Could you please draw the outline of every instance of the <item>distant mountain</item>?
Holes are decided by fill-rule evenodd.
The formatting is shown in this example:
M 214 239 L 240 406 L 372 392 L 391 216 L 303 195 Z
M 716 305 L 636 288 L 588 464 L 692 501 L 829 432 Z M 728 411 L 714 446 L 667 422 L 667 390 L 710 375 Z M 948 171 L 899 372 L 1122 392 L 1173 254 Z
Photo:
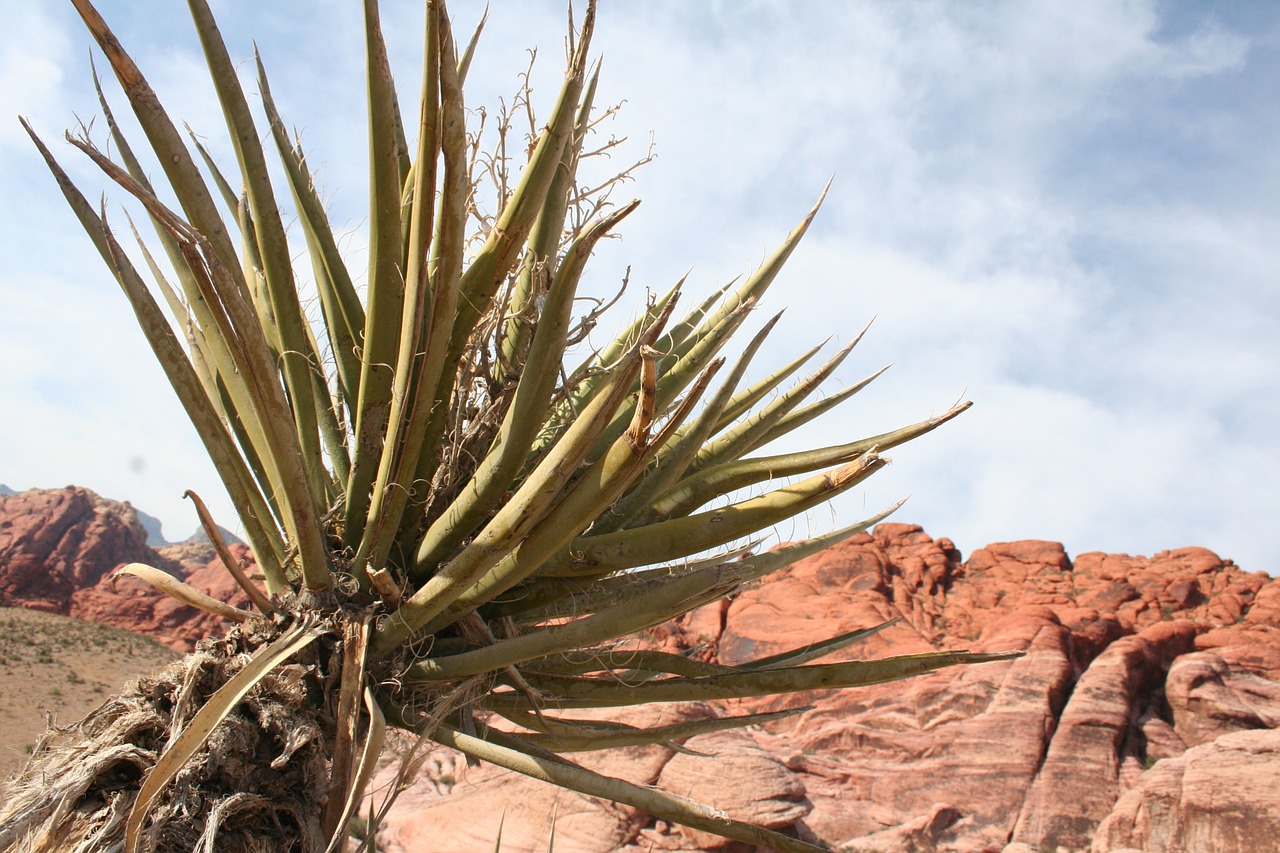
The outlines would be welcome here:
M 16 491 L 4 484 L 0 483 L 0 496 L 6 496 L 16 494 Z
M 147 533 L 146 543 L 149 547 L 158 548 L 173 545 L 202 545 L 211 544 L 208 534 L 201 528 L 197 528 L 187 539 L 169 540 L 162 533 L 162 522 L 157 518 L 135 507 L 134 510 L 139 522 Z M 243 540 L 220 525 L 217 528 L 224 542 L 229 545 L 234 544 L 243 544 Z
M 146 544 L 153 548 L 171 544 L 164 537 L 162 531 L 162 521 L 134 507 L 134 511 L 139 522 L 147 533 Z
M 199 528 L 189 537 L 181 543 L 169 543 L 172 544 L 184 544 L 199 545 L 210 544 L 210 538 L 203 528 Z M 241 539 L 220 525 L 217 525 L 217 529 L 223 540 L 227 545 L 236 544 L 244 544 Z

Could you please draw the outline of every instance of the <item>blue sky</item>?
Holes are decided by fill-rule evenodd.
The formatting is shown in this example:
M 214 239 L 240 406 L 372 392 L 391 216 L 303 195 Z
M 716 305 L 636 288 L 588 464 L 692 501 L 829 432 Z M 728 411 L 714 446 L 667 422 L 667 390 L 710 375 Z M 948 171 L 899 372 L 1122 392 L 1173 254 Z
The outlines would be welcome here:
M 789 309 L 758 364 L 779 364 L 827 335 L 846 342 L 874 315 L 876 323 L 837 376 L 836 387 L 894 363 L 872 386 L 797 438 L 807 444 L 843 442 L 940 412 L 964 396 L 976 406 L 956 422 L 890 454 L 895 462 L 858 491 L 778 534 L 789 539 L 873 512 L 911 493 L 899 516 L 970 551 L 992 541 L 1039 537 L 1063 541 L 1073 555 L 1094 550 L 1145 554 L 1197 543 L 1254 570 L 1277 572 L 1280 439 L 1280 7 L 1270 3 L 1128 2 L 644 2 L 603 1 L 595 45 L 604 58 L 601 102 L 627 102 L 607 131 L 627 138 L 614 163 L 643 157 L 652 138 L 657 157 L 614 197 L 645 202 L 592 262 L 592 289 L 609 292 L 630 263 L 635 291 L 664 289 L 691 266 L 694 294 L 752 269 L 800 217 L 832 174 L 836 179 L 822 213 L 763 307 Z M 196 520 L 179 496 L 187 487 L 203 493 L 227 527 L 232 515 L 194 436 L 134 327 L 127 309 L 12 117 L 0 129 L 0 396 L 7 412 L 0 437 L 0 481 L 14 488 L 80 483 L 160 516 L 171 539 L 187 535 Z M 298 127 L 358 266 L 365 204 L 360 26 L 353 3 L 267 4 L 222 0 L 214 5 L 233 56 L 248 60 L 256 37 L 286 118 Z M 68 4 L 20 4 L 0 41 L 0 114 L 29 116 L 48 141 L 98 113 L 87 74 L 88 41 Z M 113 0 L 100 6 L 175 116 L 192 124 L 228 166 L 232 162 L 183 4 Z M 471 104 L 494 111 L 537 45 L 534 102 L 547 104 L 563 55 L 564 6 L 558 1 L 494 5 L 472 74 Z M 383 15 L 406 103 L 416 98 L 419 4 L 385 1 Z M 106 186 L 68 146 L 59 152 L 93 197 Z M 455 0 L 449 5 L 460 32 L 469 32 L 484 4 Z

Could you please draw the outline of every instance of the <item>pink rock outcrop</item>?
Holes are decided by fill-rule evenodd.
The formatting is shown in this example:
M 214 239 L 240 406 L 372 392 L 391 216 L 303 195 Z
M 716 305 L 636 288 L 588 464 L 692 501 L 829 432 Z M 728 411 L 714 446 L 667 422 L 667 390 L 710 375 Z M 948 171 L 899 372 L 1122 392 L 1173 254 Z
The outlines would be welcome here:
M 789 831 L 845 851 L 1002 851 L 1139 849 L 1162 853 L 1217 849 L 1214 833 L 1233 831 L 1229 822 L 1190 817 L 1201 801 L 1176 797 L 1167 768 L 1184 754 L 1217 767 L 1242 748 L 1223 738 L 1268 736 L 1276 725 L 1280 667 L 1280 580 L 1241 569 L 1202 548 L 1185 548 L 1145 557 L 1085 553 L 1073 561 L 1057 542 L 1032 541 L 992 544 L 963 559 L 953 543 L 910 525 L 886 524 L 762 580 L 730 601 L 713 604 L 650 631 L 649 644 L 670 651 L 692 650 L 704 659 L 735 664 L 901 616 L 901 621 L 832 659 L 906 654 L 938 648 L 1021 649 L 1027 654 L 1018 660 L 951 669 L 863 689 L 726 703 L 729 713 L 813 706 L 798 717 L 737 733 L 789 771 L 804 793 L 765 772 L 784 802 L 808 803 Z M 564 848 L 584 851 L 697 850 L 744 851 L 737 845 L 637 817 L 633 840 L 619 846 L 613 833 Z M 1196 829 L 1155 836 L 1113 831 L 1114 843 L 1098 839 L 1099 826 L 1118 826 L 1139 801 L 1186 811 Z M 468 802 L 469 775 L 448 792 L 425 787 L 425 800 L 397 806 L 392 820 L 405 827 Z M 445 832 L 423 847 L 389 834 L 385 851 L 476 850 L 495 838 L 467 836 L 462 844 Z M 711 774 L 690 791 L 710 802 L 734 801 L 743 786 L 742 773 Z M 504 827 L 503 850 L 545 850 L 548 825 L 525 837 Z M 1242 808 L 1274 838 L 1280 838 L 1280 810 L 1265 814 L 1242 800 Z M 1241 786 L 1223 782 L 1224 793 L 1243 798 Z M 655 776 L 626 776 L 648 785 Z
M 724 840 L 658 821 L 637 810 L 557 788 L 487 765 L 472 767 L 440 750 L 426 757 L 416 785 L 403 792 L 379 834 L 379 849 L 438 853 L 492 849 L 500 836 L 502 853 L 544 853 L 553 846 L 556 853 L 593 853 L 597 851 L 699 851 Z M 735 817 L 778 828 L 794 826 L 810 809 L 798 778 L 744 732 L 731 731 L 690 737 L 679 754 L 663 746 L 634 747 L 576 756 L 584 766 L 603 774 L 659 787 L 689 797 L 724 794 L 725 779 L 738 780 L 733 793 L 718 800 L 717 805 Z M 700 702 L 644 707 L 628 717 L 630 723 L 645 727 L 668 725 L 715 716 L 712 708 Z M 389 785 L 398 770 L 391 766 L 375 782 L 374 789 Z M 577 716 L 604 716 L 585 710 Z
M 0 498 L 0 606 L 21 606 L 67 616 L 75 591 L 96 585 L 108 573 L 121 563 L 159 561 L 157 555 L 146 544 L 146 533 L 130 505 L 105 499 L 86 489 L 74 486 L 63 489 L 44 490 L 36 489 Z
M 146 544 L 147 536 L 132 505 L 100 497 L 88 489 L 73 486 L 62 489 L 28 491 L 0 497 L 0 606 L 19 606 L 76 617 L 147 634 L 184 652 L 194 648 L 195 641 L 226 629 L 223 620 L 177 602 L 135 578 L 125 577 L 113 581 L 112 572 L 123 563 L 141 562 L 166 570 L 203 592 L 245 608 L 249 601 L 214 557 L 212 546 L 184 544 L 151 548 Z M 233 543 L 231 549 L 238 559 L 252 560 L 247 546 Z
M 1128 849 L 1151 851 L 1208 851 L 1215 853 L 1259 853 L 1280 849 L 1277 827 L 1280 814 L 1280 730 L 1269 729 L 1236 731 L 1190 749 L 1178 757 L 1161 760 L 1145 773 L 1137 785 L 1122 795 L 1095 831 L 1091 851 L 1099 853 Z

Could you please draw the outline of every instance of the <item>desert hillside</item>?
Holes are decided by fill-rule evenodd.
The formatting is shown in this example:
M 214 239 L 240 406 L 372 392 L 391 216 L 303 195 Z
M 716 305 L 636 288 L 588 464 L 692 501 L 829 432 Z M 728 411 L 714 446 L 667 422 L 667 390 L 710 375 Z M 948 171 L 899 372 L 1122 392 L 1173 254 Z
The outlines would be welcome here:
M 36 739 L 46 730 L 46 711 L 55 714 L 54 723 L 65 725 L 87 714 L 128 680 L 161 667 L 177 658 L 179 653 L 151 638 L 128 631 L 68 617 L 15 607 L 0 608 L 0 724 L 0 779 L 9 775 L 19 768 Z

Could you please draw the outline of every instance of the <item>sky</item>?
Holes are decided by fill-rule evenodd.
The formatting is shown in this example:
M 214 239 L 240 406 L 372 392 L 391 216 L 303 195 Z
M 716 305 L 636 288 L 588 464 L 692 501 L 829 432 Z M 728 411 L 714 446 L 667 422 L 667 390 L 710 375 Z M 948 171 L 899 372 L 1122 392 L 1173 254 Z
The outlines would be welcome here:
M 822 211 L 763 304 L 761 318 L 787 308 L 749 380 L 829 336 L 832 350 L 875 321 L 829 387 L 835 391 L 892 362 L 889 372 L 779 450 L 850 441 L 940 413 L 965 398 L 974 408 L 935 432 L 890 452 L 893 464 L 831 506 L 776 532 L 787 540 L 852 522 L 910 494 L 894 518 L 951 538 L 965 554 L 992 541 L 1061 540 L 1072 556 L 1095 550 L 1140 555 L 1200 544 L 1254 572 L 1280 569 L 1280 172 L 1280 4 L 1062 0 L 981 3 L 727 0 L 602 0 L 594 52 L 604 58 L 599 102 L 623 106 L 602 132 L 623 139 L 607 168 L 653 156 L 613 198 L 644 202 L 592 259 L 588 288 L 611 293 L 630 265 L 633 294 L 664 290 L 689 269 L 689 299 L 755 268 L 835 177 Z M 61 137 L 61 131 L 99 115 L 89 77 L 90 42 L 69 4 L 15 3 L 0 39 L 0 393 L 0 482 L 14 489 L 80 484 L 156 515 L 173 541 L 197 527 L 183 490 L 202 493 L 226 528 L 238 527 L 215 475 L 116 289 L 14 118 L 27 115 L 90 196 L 122 200 Z M 299 4 L 217 0 L 213 6 L 234 59 L 249 61 L 256 38 L 283 113 L 299 130 L 354 264 L 360 265 L 366 202 L 359 4 L 336 0 Z M 234 164 L 183 3 L 101 0 L 100 9 L 177 119 L 192 125 L 228 169 Z M 563 62 L 566 9 L 562 2 L 494 3 L 468 82 L 470 106 L 495 116 L 537 47 L 532 98 L 546 115 Z M 384 0 L 382 13 L 406 113 L 416 104 L 421 3 Z M 464 39 L 480 18 L 483 3 L 451 0 L 450 11 Z M 118 90 L 108 89 L 117 114 L 128 112 Z

